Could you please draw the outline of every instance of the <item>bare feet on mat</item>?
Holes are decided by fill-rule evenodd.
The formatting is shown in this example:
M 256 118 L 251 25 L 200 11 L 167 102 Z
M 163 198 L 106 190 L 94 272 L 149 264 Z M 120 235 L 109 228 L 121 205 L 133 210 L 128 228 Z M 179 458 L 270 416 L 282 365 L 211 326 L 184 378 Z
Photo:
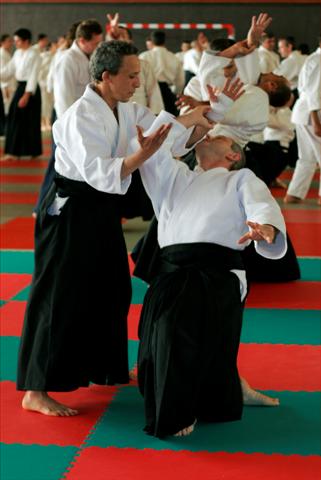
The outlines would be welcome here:
M 22 401 L 22 407 L 26 410 L 38 412 L 50 416 L 73 416 L 78 414 L 78 411 L 64 405 L 56 401 L 52 398 L 45 392 L 35 391 L 27 391 Z
M 274 407 L 279 406 L 280 403 L 278 398 L 273 398 L 259 392 L 251 388 L 247 381 L 243 378 L 241 378 L 241 383 L 243 398 L 243 404 L 249 406 L 263 406 Z
M 181 430 L 175 434 L 173 435 L 176 436 L 186 436 L 190 435 L 193 431 L 196 423 L 196 419 L 193 424 L 188 427 L 185 428 Z
M 317 205 L 321 206 L 321 195 L 319 198 L 318 196 Z
M 14 156 L 10 154 L 6 154 L 3 156 L 1 156 L 0 161 L 17 161 L 18 159 L 18 157 L 16 156 Z
M 300 203 L 304 201 L 301 198 L 287 194 L 286 194 L 283 200 L 284 203 Z
M 284 182 L 278 178 L 276 178 L 276 179 L 272 181 L 270 186 L 276 188 L 280 188 L 287 189 L 288 187 L 288 185 Z

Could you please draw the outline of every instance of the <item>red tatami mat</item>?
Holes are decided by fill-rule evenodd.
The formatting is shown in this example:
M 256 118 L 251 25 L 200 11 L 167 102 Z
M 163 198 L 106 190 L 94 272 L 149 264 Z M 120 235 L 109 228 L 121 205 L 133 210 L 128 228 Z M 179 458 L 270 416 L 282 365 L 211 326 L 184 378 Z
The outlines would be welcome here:
M 148 479 L 157 480 L 172 479 L 183 480 L 272 480 L 313 480 L 319 478 L 321 459 L 316 455 L 307 456 L 274 454 L 270 455 L 258 453 L 253 454 L 237 453 L 219 453 L 161 450 L 124 448 L 108 447 L 110 448 L 90 447 L 83 450 L 65 477 L 65 480 L 143 480 Z
M 283 208 L 282 213 L 287 223 L 321 223 L 321 210 L 309 210 L 293 209 L 289 209 Z M 304 228 L 304 226 L 302 227 L 300 228 Z
M 99 386 L 95 385 L 88 388 L 81 388 L 73 392 L 63 393 L 53 393 L 53 397 L 61 402 L 79 410 L 81 418 L 77 416 L 71 417 L 54 417 L 26 411 L 21 408 L 21 400 L 23 396 L 23 392 L 18 392 L 13 382 L 5 381 L 0 383 L 1 397 L 1 416 L 2 420 L 1 431 L 2 436 L 1 441 L 8 444 L 18 443 L 21 444 L 33 444 L 46 445 L 51 444 L 63 446 L 80 446 L 106 408 L 111 402 L 113 397 L 117 390 L 117 387 Z
M 0 183 L 8 184 L 17 183 L 29 184 L 32 183 L 41 183 L 43 179 L 43 175 L 27 175 L 5 174 L 1 173 L 0 178 Z
M 250 290 L 246 303 L 246 308 L 265 308 L 270 309 L 274 308 L 285 309 L 302 309 L 317 310 L 321 309 L 321 282 L 312 282 L 294 281 L 296 282 L 280 283 L 275 284 L 261 283 L 252 284 Z
M 30 274 L 22 274 L 0 273 L 0 300 L 9 300 L 26 287 L 31 283 L 32 275 Z
M 34 247 L 34 229 L 35 221 L 32 217 L 28 218 L 18 217 L 6 223 L 0 225 L 0 249 L 23 249 L 32 250 Z
M 19 167 L 24 168 L 46 168 L 48 164 L 48 160 L 33 160 L 27 161 L 17 160 L 13 161 L 7 160 L 5 161 L 1 161 L 0 164 L 0 169 L 7 168 L 15 168 Z
M 290 391 L 303 391 L 312 392 L 321 390 L 321 367 L 320 363 L 321 353 L 321 346 L 302 345 L 258 344 L 241 344 L 238 357 L 239 372 L 241 376 L 245 377 L 252 387 L 263 390 Z
M 0 332 L 1 336 L 20 336 L 22 331 L 23 320 L 27 302 L 23 301 L 11 301 L 0 307 Z
M 297 256 L 321 256 L 321 223 L 304 223 L 304 224 L 293 222 L 287 223 L 287 230 L 292 240 Z
M 138 327 L 142 306 L 141 304 L 131 304 L 128 316 L 128 338 L 131 340 L 138 340 Z
M 274 188 L 274 187 L 270 189 L 272 194 L 274 198 L 282 198 L 285 196 L 286 192 L 286 190 L 282 188 Z M 310 188 L 306 197 L 308 199 L 317 199 L 318 197 L 318 189 L 316 188 Z
M 20 193 L 2 192 L 0 195 L 0 203 L 3 204 L 36 204 L 38 197 L 38 193 Z

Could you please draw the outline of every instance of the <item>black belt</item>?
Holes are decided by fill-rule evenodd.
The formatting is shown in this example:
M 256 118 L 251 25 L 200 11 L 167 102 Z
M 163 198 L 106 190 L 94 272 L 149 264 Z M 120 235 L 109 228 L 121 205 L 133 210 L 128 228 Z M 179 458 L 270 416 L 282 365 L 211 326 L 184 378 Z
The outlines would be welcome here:
M 162 248 L 160 252 L 161 258 L 160 273 L 170 273 L 182 268 L 187 268 L 189 267 L 202 269 L 211 268 L 227 271 L 234 269 L 244 270 L 244 267 L 240 251 L 236 250 L 216 244 L 198 242 L 200 243 L 180 244 L 174 245 Z

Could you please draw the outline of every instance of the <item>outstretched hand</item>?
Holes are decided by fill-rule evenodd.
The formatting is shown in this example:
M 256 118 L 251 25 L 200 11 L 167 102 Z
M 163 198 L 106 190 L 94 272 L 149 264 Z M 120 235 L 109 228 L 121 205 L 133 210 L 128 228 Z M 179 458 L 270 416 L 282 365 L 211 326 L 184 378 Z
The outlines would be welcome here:
M 272 17 L 271 17 L 266 13 L 260 13 L 258 17 L 254 16 L 252 18 L 251 22 L 251 26 L 248 32 L 247 37 L 247 42 L 249 47 L 256 46 L 256 47 L 259 45 L 260 41 L 262 35 L 271 23 L 272 21 Z
M 136 125 L 137 133 L 137 137 L 139 144 L 141 148 L 141 152 L 146 159 L 153 155 L 161 146 L 167 137 L 172 126 L 172 124 L 165 124 L 160 127 L 152 134 L 146 137 L 143 134 L 143 130 L 141 126 Z
M 207 102 L 205 102 L 196 100 L 192 96 L 181 94 L 183 95 L 179 95 L 177 100 L 174 104 L 179 108 L 177 109 L 182 109 L 183 107 L 187 107 L 186 112 L 186 113 L 198 106 L 203 105 Z
M 244 94 L 243 85 L 244 85 L 238 77 L 233 82 L 231 78 L 227 78 L 224 85 L 222 90 L 221 90 L 214 86 L 207 85 L 207 89 L 211 103 L 214 103 L 218 101 L 218 96 L 221 92 L 235 102 L 239 98 Z
M 278 230 L 274 227 L 272 225 L 264 224 L 263 225 L 255 222 L 247 221 L 246 224 L 250 227 L 250 231 L 244 235 L 238 240 L 238 244 L 242 244 L 249 240 L 261 241 L 265 240 L 268 244 L 272 244 L 274 241 Z
M 118 39 L 120 35 L 119 24 L 119 13 L 111 14 L 107 13 L 106 15 L 107 19 L 109 22 L 109 34 L 112 38 L 117 39 Z

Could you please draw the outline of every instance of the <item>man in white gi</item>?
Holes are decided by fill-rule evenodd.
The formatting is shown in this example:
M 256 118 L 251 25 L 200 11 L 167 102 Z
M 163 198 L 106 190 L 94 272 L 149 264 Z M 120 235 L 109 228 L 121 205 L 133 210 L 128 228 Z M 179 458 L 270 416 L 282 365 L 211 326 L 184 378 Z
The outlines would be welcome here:
M 64 113 L 75 101 L 81 97 L 84 92 L 87 85 L 90 81 L 89 64 L 90 56 L 102 40 L 102 26 L 95 20 L 86 20 L 78 24 L 75 35 L 75 39 L 69 49 L 67 49 L 55 64 L 55 70 L 53 80 L 54 110 L 55 108 L 56 118 L 60 118 Z M 53 181 L 54 176 L 55 146 L 53 145 L 52 152 L 41 188 L 37 204 L 35 208 L 34 216 L 36 215 L 40 205 L 48 190 Z
M 11 52 L 13 44 L 13 38 L 8 34 L 3 34 L 0 39 L 0 45 L 1 43 L 0 52 L 0 64 L 2 69 L 10 61 L 12 57 Z M 1 87 L 3 98 L 5 114 L 7 115 L 9 108 L 10 103 L 15 89 L 16 83 L 14 78 L 9 81 L 5 82 L 1 82 Z
M 91 55 L 98 45 L 102 40 L 102 27 L 96 20 L 85 20 L 78 25 L 76 32 L 76 37 L 71 47 L 61 59 L 57 66 L 57 71 L 55 76 L 54 91 L 55 108 L 57 115 L 59 119 L 65 111 L 83 94 L 87 85 L 90 81 L 89 64 L 89 60 Z
M 5 158 L 18 159 L 16 158 L 25 156 L 36 157 L 42 154 L 41 129 L 41 99 L 40 90 L 38 84 L 38 77 L 41 61 L 39 53 L 31 47 L 31 41 L 32 35 L 30 30 L 23 28 L 19 28 L 14 34 L 14 39 L 16 50 L 10 61 L 0 69 L 0 81 L 8 81 L 14 78 L 17 82 L 17 88 L 10 105 L 7 121 L 7 125 L 5 147 Z
M 267 33 L 264 33 L 261 38 L 260 43 L 258 50 L 259 57 L 260 67 L 262 73 L 268 73 L 272 71 L 279 66 L 280 61 L 280 57 L 275 51 L 276 42 L 274 34 L 271 32 Z
M 26 392 L 22 404 L 23 408 L 54 416 L 71 416 L 79 412 L 59 403 L 48 395 L 47 391 L 70 391 L 93 383 L 105 385 L 129 382 L 127 342 L 127 316 L 131 298 L 131 285 L 125 241 L 123 237 L 119 207 L 120 198 L 126 193 L 131 181 L 131 173 L 156 152 L 170 131 L 170 125 L 161 125 L 152 135 L 142 138 L 142 130 L 153 124 L 155 117 L 148 109 L 128 101 L 139 84 L 139 61 L 136 48 L 129 43 L 113 41 L 101 44 L 92 57 L 90 67 L 94 83 L 87 86 L 84 95 L 69 108 L 53 127 L 54 140 L 57 146 L 55 168 L 57 174 L 55 182 L 42 203 L 36 225 L 35 271 L 28 303 L 20 349 L 17 388 Z M 199 140 L 201 133 L 175 121 L 171 114 L 166 118 L 175 124 L 175 142 L 172 149 L 173 155 L 181 155 L 187 152 L 185 143 Z M 206 107 L 190 114 L 187 126 L 198 124 L 207 131 L 211 126 L 203 114 L 210 109 Z M 139 146 L 131 146 L 129 141 L 137 136 L 137 127 L 139 132 Z
M 299 203 L 306 197 L 317 165 L 321 166 L 321 37 L 319 47 L 314 53 L 309 56 L 304 64 L 300 74 L 298 88 L 300 96 L 293 108 L 292 121 L 295 125 L 298 144 L 299 157 L 296 164 L 293 176 L 289 185 L 287 193 L 284 199 L 284 203 Z M 321 205 L 321 185 L 319 185 L 319 193 L 318 204 Z
M 298 96 L 297 88 L 298 86 L 298 80 L 299 74 L 306 58 L 305 56 L 295 49 L 294 43 L 294 39 L 291 37 L 287 37 L 285 38 L 280 38 L 278 41 L 278 49 L 280 54 L 283 59 L 277 68 L 273 69 L 273 71 L 275 74 L 284 76 L 290 83 L 291 89 L 295 96 L 296 100 Z
M 164 31 L 156 31 L 151 34 L 151 38 L 154 46 L 151 50 L 142 53 L 139 58 L 148 61 L 151 65 L 155 74 L 160 87 L 165 107 L 165 110 L 176 115 L 178 112 L 175 105 L 176 99 L 175 94 L 178 94 L 182 93 L 184 86 L 184 75 L 182 65 L 175 55 L 166 48 L 165 43 L 166 37 Z M 175 93 L 172 92 L 171 88 L 172 86 Z
M 223 136 L 207 137 L 195 147 L 199 167 L 192 171 L 182 162 L 174 160 L 170 153 L 171 139 L 167 139 L 159 151 L 140 168 L 145 187 L 151 198 L 158 221 L 158 241 L 161 248 L 160 265 L 145 297 L 139 329 L 140 343 L 138 365 L 138 382 L 145 404 L 146 433 L 159 437 L 170 435 L 187 435 L 192 432 L 197 419 L 212 422 L 233 421 L 241 418 L 243 402 L 241 386 L 236 363 L 242 320 L 242 302 L 246 295 L 246 279 L 239 252 L 254 239 L 257 252 L 264 257 L 278 259 L 286 253 L 285 223 L 278 205 L 263 182 L 247 169 L 233 171 L 243 165 L 240 150 L 232 139 Z M 161 114 L 153 128 L 165 121 Z M 157 188 L 154 181 L 156 173 L 158 179 Z M 153 133 L 151 128 L 145 135 Z
M 135 91 L 131 99 L 132 102 L 136 102 L 141 105 L 148 107 L 153 113 L 157 114 L 164 109 L 164 104 L 159 86 L 151 64 L 147 61 L 140 58 L 140 85 Z M 127 28 L 119 24 L 119 15 L 117 12 L 115 15 L 107 14 L 107 18 L 109 22 L 106 26 L 106 41 L 115 40 L 120 40 L 133 43 L 133 39 L 131 31 Z

